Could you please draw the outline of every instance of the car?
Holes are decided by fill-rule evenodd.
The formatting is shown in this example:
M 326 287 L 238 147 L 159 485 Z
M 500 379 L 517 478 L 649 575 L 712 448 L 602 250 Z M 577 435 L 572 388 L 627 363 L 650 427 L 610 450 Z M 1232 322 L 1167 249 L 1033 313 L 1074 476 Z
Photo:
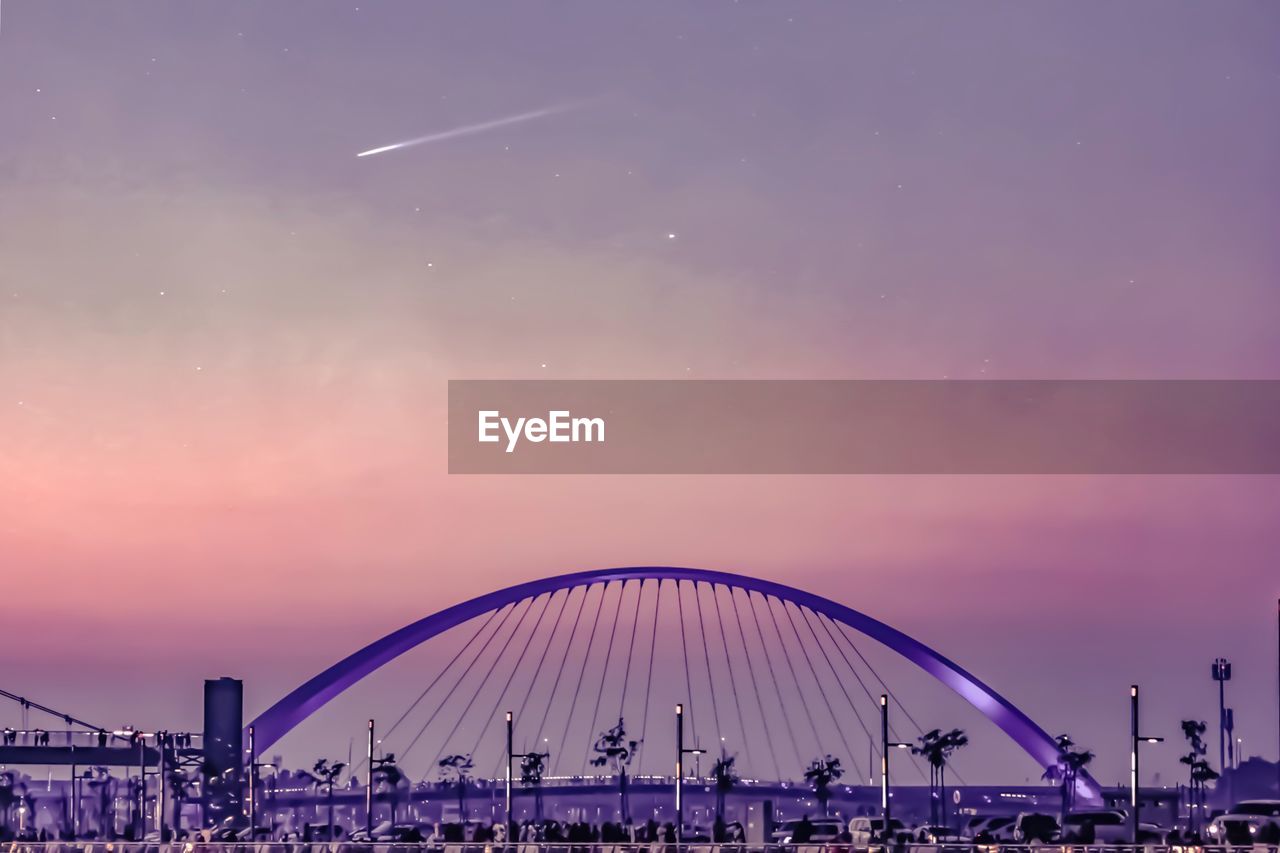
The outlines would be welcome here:
M 988 816 L 972 819 L 966 828 L 966 834 L 975 842 L 988 844 L 1001 843 L 1010 843 L 1015 841 L 1014 832 L 1016 824 L 1016 816 Z
M 1041 843 L 1046 844 L 1052 843 L 1058 839 L 1061 831 L 1057 821 L 1053 816 L 1041 813 L 1031 812 L 1022 812 L 1016 817 L 1013 833 L 1015 841 L 1025 844 Z
M 808 820 L 812 827 L 809 839 L 803 843 L 823 844 L 838 841 L 844 830 L 844 825 L 841 820 L 833 818 L 816 818 Z M 794 819 L 782 822 L 773 834 L 773 841 L 778 844 L 791 844 L 797 828 L 802 820 Z
M 1131 830 L 1127 814 L 1120 810 L 1087 810 L 1068 814 L 1064 819 L 1061 829 L 1061 837 L 1063 841 L 1082 843 L 1128 843 L 1131 838 Z
M 866 848 L 871 844 L 883 840 L 884 830 L 884 822 L 882 817 L 854 817 L 849 822 L 848 829 L 852 843 L 855 847 Z M 903 822 L 895 818 L 891 818 L 889 826 L 891 834 L 895 836 L 907 830 Z
M 1280 843 L 1280 800 L 1246 800 L 1238 803 L 1224 814 L 1213 818 L 1206 830 L 1209 843 L 1223 843 L 1235 845 L 1274 844 Z
M 948 827 L 932 826 L 927 825 L 917 828 L 914 832 L 915 839 L 918 843 L 923 844 L 953 848 L 967 845 L 967 840 L 958 832 Z

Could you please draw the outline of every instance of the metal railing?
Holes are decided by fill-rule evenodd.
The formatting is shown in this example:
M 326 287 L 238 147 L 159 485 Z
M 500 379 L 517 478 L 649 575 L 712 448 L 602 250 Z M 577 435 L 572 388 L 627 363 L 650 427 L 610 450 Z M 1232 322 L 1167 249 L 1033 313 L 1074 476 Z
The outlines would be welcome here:
M 685 843 L 653 842 L 591 843 L 543 842 L 394 843 L 337 841 L 333 842 L 225 842 L 179 841 L 164 843 L 105 841 L 41 842 L 12 841 L 0 843 L 0 853 L 1280 853 L 1278 845 L 1227 845 L 1031 844 L 977 844 L 970 842 L 943 844 L 906 843 L 889 845 L 857 845 L 846 843 L 797 844 L 793 845 L 691 842 Z

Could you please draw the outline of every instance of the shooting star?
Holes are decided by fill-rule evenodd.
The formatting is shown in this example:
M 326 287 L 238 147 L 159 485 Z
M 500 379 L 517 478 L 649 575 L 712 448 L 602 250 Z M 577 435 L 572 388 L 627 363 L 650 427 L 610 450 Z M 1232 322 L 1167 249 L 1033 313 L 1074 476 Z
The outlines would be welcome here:
M 506 126 L 521 123 L 575 110 L 582 106 L 581 102 L 545 108 L 476 124 L 459 127 L 444 131 L 359 152 L 356 156 L 361 158 L 406 148 L 480 133 Z

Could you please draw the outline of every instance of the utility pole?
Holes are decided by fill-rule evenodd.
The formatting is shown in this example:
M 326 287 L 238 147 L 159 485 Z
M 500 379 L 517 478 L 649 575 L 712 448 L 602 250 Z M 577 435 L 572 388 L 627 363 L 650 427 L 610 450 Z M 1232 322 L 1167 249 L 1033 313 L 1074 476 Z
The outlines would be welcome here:
M 675 790 L 676 834 L 677 842 L 681 840 L 683 821 L 682 783 L 683 771 L 684 744 L 683 737 L 683 706 L 680 702 L 675 705 L 676 723 L 676 751 L 675 774 Z
M 1141 736 L 1139 732 L 1139 687 L 1135 683 L 1131 688 L 1131 771 L 1130 775 L 1131 801 L 1132 845 L 1138 845 L 1140 836 L 1140 809 L 1141 805 L 1139 783 L 1139 746 L 1143 743 L 1158 743 L 1163 741 L 1162 737 Z
M 1225 773 L 1227 768 L 1226 757 L 1227 726 L 1225 700 L 1225 683 L 1231 679 L 1232 675 L 1231 663 L 1226 658 L 1215 658 L 1211 670 L 1213 680 L 1218 683 L 1219 691 L 1219 771 Z
M 881 733 L 881 797 L 883 829 L 883 836 L 886 843 L 892 838 L 891 819 L 891 796 L 889 788 L 889 750 L 893 748 L 910 748 L 911 744 L 894 742 L 889 741 L 888 694 L 881 694 L 880 699 Z
M 249 764 L 249 814 L 250 842 L 254 842 L 257 824 L 257 806 L 256 793 L 258 773 L 258 767 L 255 740 L 255 727 L 251 724 L 247 729 Z
M 512 812 L 512 773 L 513 751 L 513 715 L 511 711 L 506 711 L 506 763 L 505 786 L 505 816 L 508 827 L 508 841 L 512 840 L 510 836 L 510 831 L 513 825 Z
M 676 842 L 682 841 L 683 823 L 683 759 L 685 755 L 699 756 L 707 751 L 699 748 L 686 749 L 684 745 L 683 724 L 683 704 L 676 703 L 676 754 L 675 799 L 676 821 Z
M 365 797 L 366 813 L 366 831 L 371 837 L 367 840 L 372 841 L 371 834 L 372 830 L 373 800 L 374 742 L 375 724 L 374 719 L 368 719 L 367 751 L 367 763 Z
M 166 751 L 170 741 L 170 737 L 167 731 L 158 734 L 156 740 L 158 753 L 157 776 L 158 782 L 157 803 L 155 820 L 160 843 L 168 841 L 165 820 L 167 801 L 167 772 Z M 252 727 L 250 727 L 250 737 L 252 737 Z

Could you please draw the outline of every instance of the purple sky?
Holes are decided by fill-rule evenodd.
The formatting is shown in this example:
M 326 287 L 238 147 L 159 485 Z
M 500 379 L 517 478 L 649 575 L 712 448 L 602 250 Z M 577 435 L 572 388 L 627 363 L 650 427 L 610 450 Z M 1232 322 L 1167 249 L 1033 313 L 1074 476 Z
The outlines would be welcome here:
M 1144 682 L 1152 726 L 1172 737 L 1180 717 L 1215 718 L 1209 660 L 1223 654 L 1238 662 L 1233 701 L 1246 750 L 1275 757 L 1275 611 L 1280 491 L 1272 478 L 448 478 L 442 411 L 447 378 L 1017 378 L 1278 377 L 1280 299 L 1280 8 L 1271 3 L 529 3 L 483 8 L 464 3 L 183 3 L 8 0 L 0 30 L 0 569 L 5 587 L 1 686 L 104 721 L 176 728 L 197 723 L 200 677 L 244 676 L 251 714 L 357 645 L 459 599 L 540 574 L 609 565 L 679 563 L 756 574 L 827 593 L 923 639 L 989 681 L 1053 732 L 1067 730 L 1096 751 L 1104 780 L 1123 776 L 1128 683 Z M 285 745 L 296 764 L 351 736 L 352 722 L 397 703 L 371 688 Z M 365 149 L 566 104 L 576 109 L 363 159 Z M 990 759 L 965 764 L 971 781 L 1022 780 L 1031 763 L 993 745 Z M 1171 747 L 1145 760 L 1152 772 L 1181 776 Z M 940 698 L 934 725 L 952 724 Z

